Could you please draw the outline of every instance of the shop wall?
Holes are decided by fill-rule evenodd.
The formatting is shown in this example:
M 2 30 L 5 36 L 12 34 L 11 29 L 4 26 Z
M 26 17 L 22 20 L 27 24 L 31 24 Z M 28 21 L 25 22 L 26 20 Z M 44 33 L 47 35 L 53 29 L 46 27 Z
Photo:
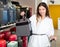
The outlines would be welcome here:
M 36 13 L 35 12 L 35 0 L 12 0 L 14 1 L 18 1 L 20 4 L 21 5 L 24 7 L 26 6 L 27 7 L 31 7 L 32 9 L 32 14 Z
M 37 5 L 42 1 L 40 0 L 14 0 L 12 1 L 17 1 L 23 6 L 31 7 L 32 9 L 32 14 L 35 14 L 36 13 L 36 9 Z
M 54 0 L 54 4 L 60 4 L 60 0 Z M 51 0 L 48 0 L 48 4 L 53 4 L 49 1 Z
M 53 20 L 54 28 L 57 29 L 58 29 L 58 19 L 60 16 L 60 5 L 49 5 L 49 8 L 50 14 Z

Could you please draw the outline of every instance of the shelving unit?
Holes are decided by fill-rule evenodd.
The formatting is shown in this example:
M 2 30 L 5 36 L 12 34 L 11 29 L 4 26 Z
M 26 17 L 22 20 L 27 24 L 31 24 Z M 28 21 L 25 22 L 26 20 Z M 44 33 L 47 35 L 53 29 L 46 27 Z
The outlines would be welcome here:
M 2 32 L 10 29 L 14 27 L 16 27 L 16 23 L 12 23 L 14 24 L 11 24 L 3 26 L 0 27 L 0 32 Z

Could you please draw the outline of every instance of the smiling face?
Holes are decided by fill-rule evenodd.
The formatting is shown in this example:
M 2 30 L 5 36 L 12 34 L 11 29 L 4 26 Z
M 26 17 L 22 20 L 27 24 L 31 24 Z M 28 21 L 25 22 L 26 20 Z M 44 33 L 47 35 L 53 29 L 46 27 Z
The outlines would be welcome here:
M 46 14 L 46 8 L 42 6 L 39 7 L 39 12 L 41 16 L 45 16 Z
M 48 7 L 46 3 L 42 2 L 38 4 L 40 5 L 37 6 L 37 17 L 42 16 L 40 17 L 45 16 L 46 16 L 50 17 Z

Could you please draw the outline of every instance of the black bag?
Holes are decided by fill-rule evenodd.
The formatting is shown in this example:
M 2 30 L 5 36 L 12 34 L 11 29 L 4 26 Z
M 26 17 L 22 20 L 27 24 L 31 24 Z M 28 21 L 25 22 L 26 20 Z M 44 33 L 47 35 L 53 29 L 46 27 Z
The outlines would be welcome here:
M 32 23 L 28 20 L 30 19 L 24 19 L 26 20 L 20 19 L 20 21 L 17 21 L 16 24 L 16 32 L 17 36 L 30 36 L 31 27 L 30 23 Z

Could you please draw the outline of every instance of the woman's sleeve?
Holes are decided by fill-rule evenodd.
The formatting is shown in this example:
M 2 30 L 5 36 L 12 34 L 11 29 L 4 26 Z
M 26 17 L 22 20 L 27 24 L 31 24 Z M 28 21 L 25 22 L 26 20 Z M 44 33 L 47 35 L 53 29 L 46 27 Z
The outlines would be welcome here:
M 36 15 L 35 14 L 33 15 L 28 19 L 31 21 L 33 21 Z
M 54 30 L 53 23 L 52 19 L 50 19 L 49 24 L 49 33 L 48 31 L 49 37 L 54 35 Z

